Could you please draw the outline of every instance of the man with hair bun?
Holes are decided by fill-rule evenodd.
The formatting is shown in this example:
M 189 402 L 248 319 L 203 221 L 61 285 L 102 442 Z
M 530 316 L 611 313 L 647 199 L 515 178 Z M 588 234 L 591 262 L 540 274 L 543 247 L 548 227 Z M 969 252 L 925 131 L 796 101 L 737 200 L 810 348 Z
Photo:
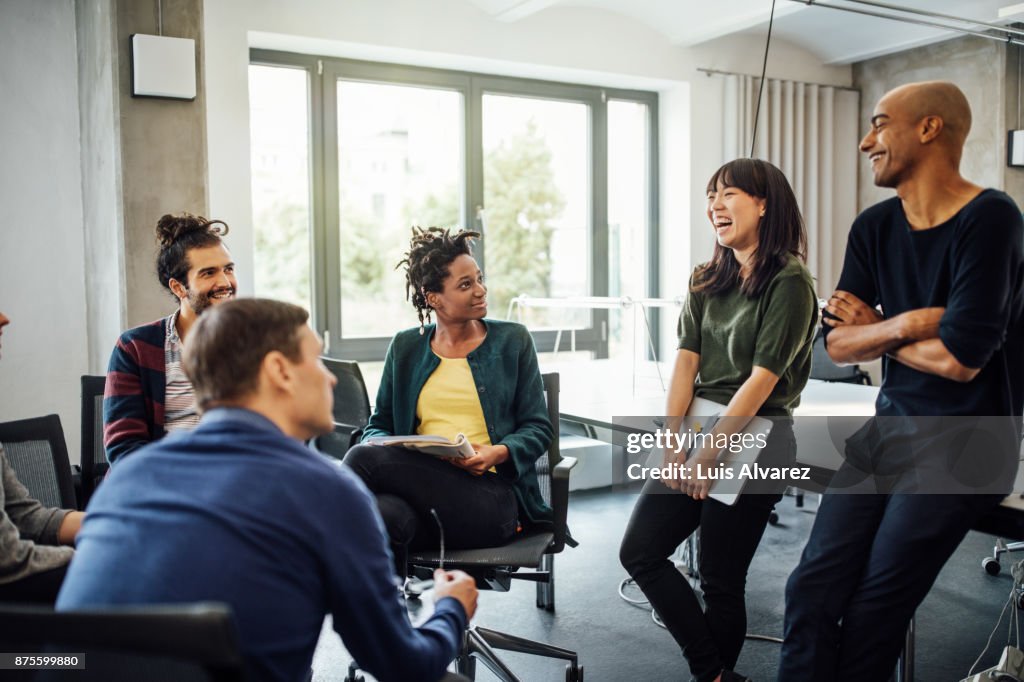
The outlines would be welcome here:
M 157 260 L 157 272 L 160 282 L 176 300 L 178 308 L 168 316 L 124 332 L 118 340 L 109 361 L 104 396 L 104 443 L 107 459 L 111 464 L 149 442 L 160 439 L 167 431 L 193 427 L 199 422 L 192 387 L 181 366 L 181 344 L 200 315 L 211 306 L 233 299 L 236 294 L 235 264 L 222 238 L 229 231 L 226 223 L 186 213 L 162 215 L 156 226 L 156 237 L 160 248 Z

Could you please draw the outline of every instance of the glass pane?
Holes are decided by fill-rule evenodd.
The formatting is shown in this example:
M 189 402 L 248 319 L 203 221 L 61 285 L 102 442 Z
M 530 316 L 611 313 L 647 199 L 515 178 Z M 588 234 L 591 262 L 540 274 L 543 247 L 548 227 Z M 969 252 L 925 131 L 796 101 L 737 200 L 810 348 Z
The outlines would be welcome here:
M 408 247 L 411 225 L 453 227 L 462 227 L 463 185 L 463 98 L 461 93 L 434 89 L 370 83 L 338 81 L 338 114 L 341 269 L 340 277 L 343 337 L 387 337 L 417 322 L 414 309 L 406 299 L 404 273 L 394 268 Z
M 490 315 L 504 318 L 511 298 L 520 294 L 542 297 L 586 296 L 591 294 L 590 260 L 591 246 L 590 157 L 589 149 L 590 113 L 586 104 L 500 95 L 483 96 L 484 192 L 484 243 Z M 533 328 L 578 328 L 590 326 L 590 311 L 579 309 L 533 309 L 524 312 L 523 321 Z
M 310 276 L 311 272 L 308 101 L 308 76 L 304 69 L 251 65 L 249 72 L 252 188 L 254 239 L 255 295 L 288 301 L 311 310 Z
M 614 296 L 628 296 L 634 299 L 646 297 L 649 262 L 648 239 L 650 182 L 648 167 L 649 155 L 648 109 L 647 104 L 629 101 L 613 100 L 608 102 L 608 212 L 609 234 L 609 295 Z M 610 317 L 609 341 L 611 357 L 629 356 L 634 352 L 643 354 L 649 341 L 646 332 L 659 310 L 648 310 L 648 319 L 644 320 L 642 311 L 636 310 L 631 314 L 614 315 Z

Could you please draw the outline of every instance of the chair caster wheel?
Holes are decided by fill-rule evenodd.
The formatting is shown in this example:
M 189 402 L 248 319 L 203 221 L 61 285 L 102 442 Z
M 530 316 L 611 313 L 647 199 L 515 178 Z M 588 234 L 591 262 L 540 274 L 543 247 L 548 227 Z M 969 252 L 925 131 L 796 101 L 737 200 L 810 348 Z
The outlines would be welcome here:
M 982 566 L 987 573 L 992 576 L 998 576 L 1001 571 L 1001 566 L 998 559 L 991 557 L 986 557 L 982 562 Z
M 776 526 L 779 522 L 779 517 L 778 513 L 773 510 L 770 514 L 768 522 L 771 526 Z
M 566 682 L 583 682 L 584 678 L 584 670 L 583 666 L 575 666 L 572 664 L 566 665 Z

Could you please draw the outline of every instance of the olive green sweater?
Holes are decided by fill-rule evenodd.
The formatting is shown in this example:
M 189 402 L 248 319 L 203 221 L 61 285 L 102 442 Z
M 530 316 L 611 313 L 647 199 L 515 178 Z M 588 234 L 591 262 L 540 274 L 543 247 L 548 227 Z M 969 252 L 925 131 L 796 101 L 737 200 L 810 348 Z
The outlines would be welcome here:
M 818 321 L 817 300 L 809 271 L 796 257 L 790 257 L 789 263 L 777 273 L 760 296 L 749 298 L 741 293 L 738 286 L 723 294 L 711 295 L 691 291 L 687 296 L 680 319 L 678 348 L 700 354 L 699 374 L 695 386 L 695 395 L 718 403 L 727 404 L 751 374 L 754 366 L 763 367 L 779 377 L 778 382 L 758 413 L 764 416 L 789 416 L 799 404 L 800 395 L 810 375 L 812 344 Z

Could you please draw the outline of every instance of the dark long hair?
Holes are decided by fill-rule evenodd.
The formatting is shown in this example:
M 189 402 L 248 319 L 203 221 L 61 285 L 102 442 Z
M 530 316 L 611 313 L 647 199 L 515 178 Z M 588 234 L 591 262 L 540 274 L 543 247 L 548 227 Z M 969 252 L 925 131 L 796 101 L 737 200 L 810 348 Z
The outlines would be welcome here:
M 420 323 L 429 322 L 432 309 L 426 300 L 426 293 L 431 292 L 440 293 L 443 289 L 443 281 L 450 273 L 449 266 L 459 255 L 472 255 L 472 241 L 480 237 L 479 233 L 473 231 L 461 230 L 453 235 L 449 229 L 437 227 L 422 228 L 413 226 L 410 248 L 395 268 L 405 265 L 407 297 L 416 309 Z
M 714 295 L 727 292 L 739 283 L 741 292 L 747 297 L 755 297 L 761 294 L 775 275 L 785 266 L 791 254 L 806 263 L 807 237 L 803 219 L 791 186 L 783 173 L 771 163 L 758 159 L 743 158 L 726 163 L 713 174 L 708 183 L 706 192 L 716 191 L 719 183 L 726 187 L 734 187 L 756 198 L 765 200 L 765 213 L 758 228 L 758 245 L 751 257 L 749 276 L 741 280 L 739 264 L 730 249 L 717 243 L 711 260 L 696 270 L 690 290 Z

